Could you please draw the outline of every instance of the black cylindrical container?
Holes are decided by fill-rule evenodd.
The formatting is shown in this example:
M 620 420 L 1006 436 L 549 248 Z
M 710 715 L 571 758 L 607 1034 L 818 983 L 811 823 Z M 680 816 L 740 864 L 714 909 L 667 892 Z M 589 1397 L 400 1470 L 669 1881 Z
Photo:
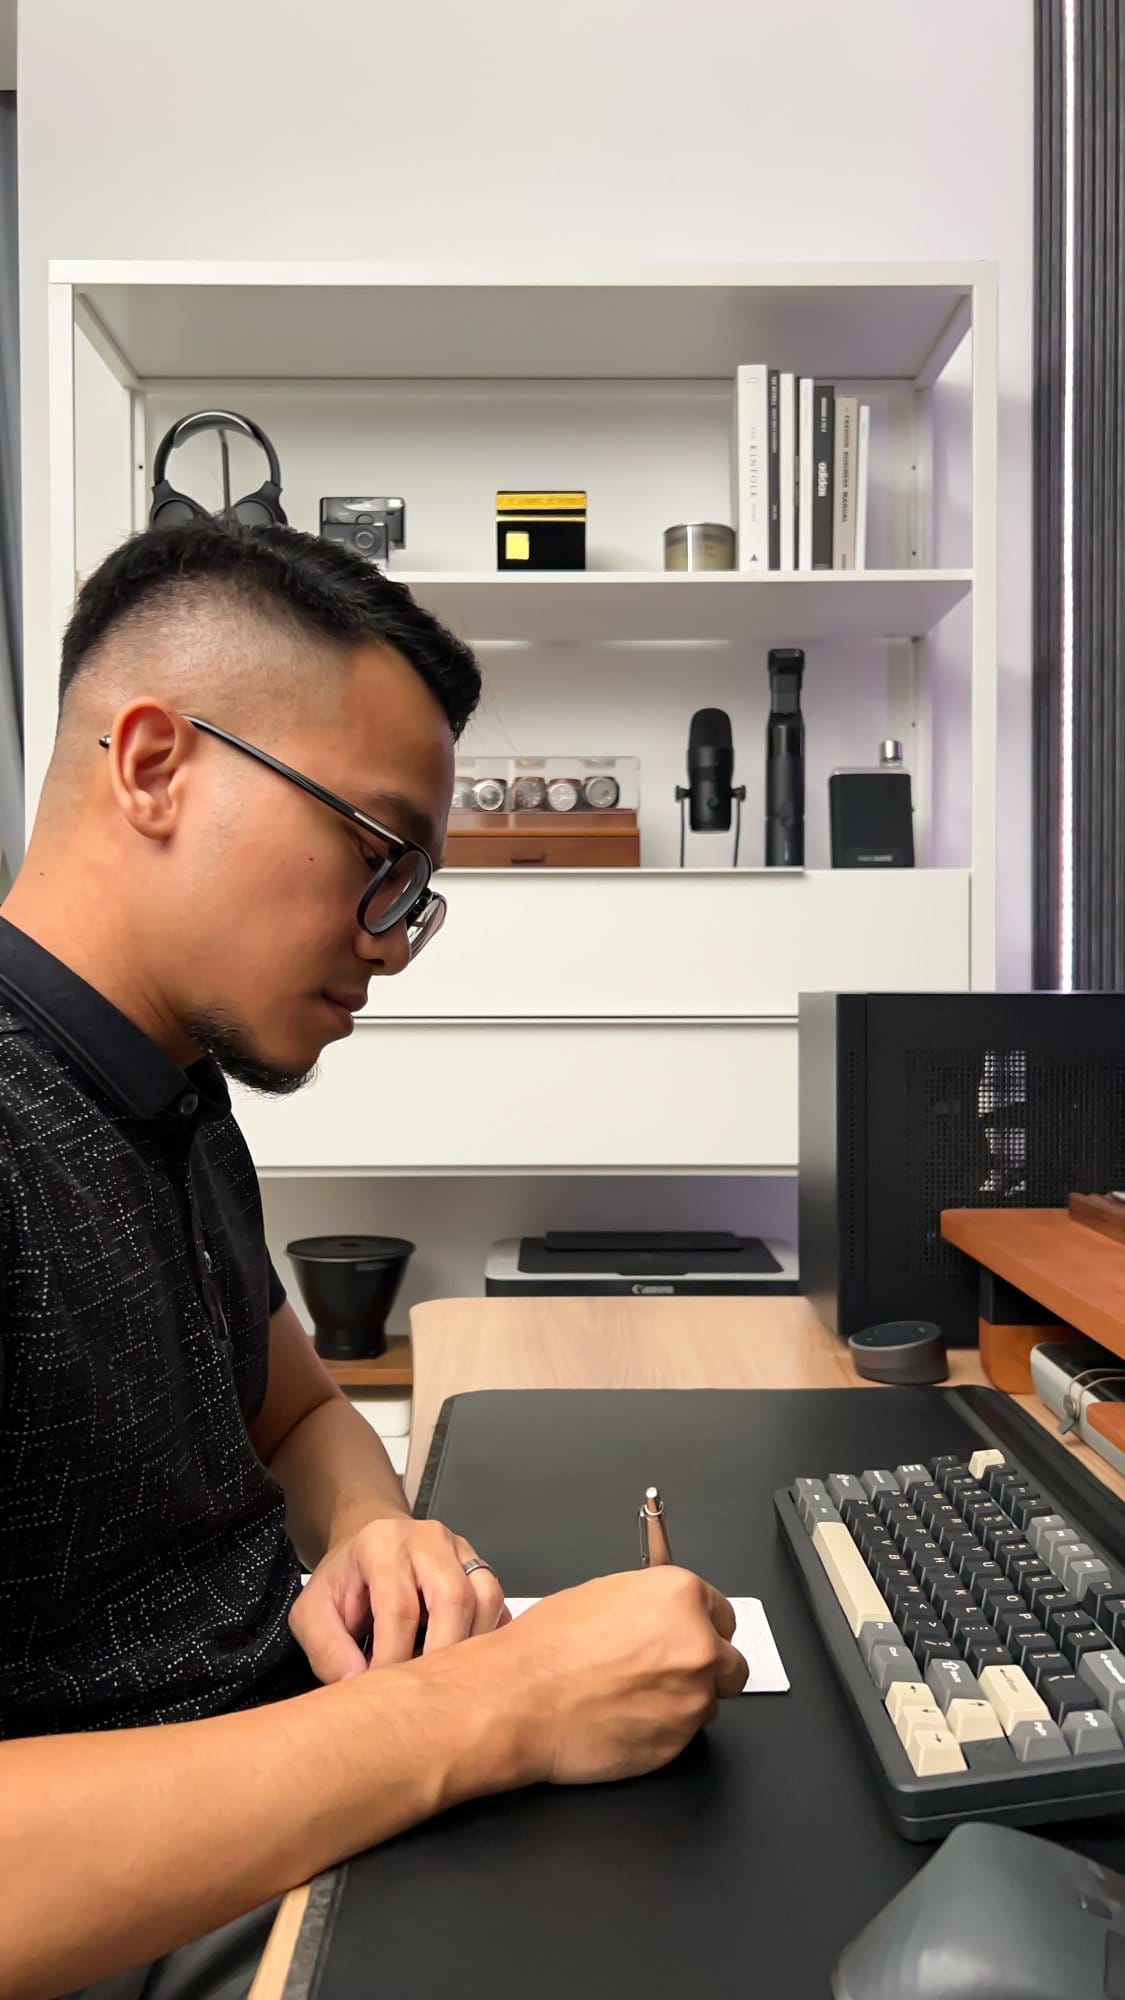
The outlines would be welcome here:
M 765 863 L 774 866 L 804 866 L 804 726 L 799 703 L 804 663 L 803 650 L 779 647 L 768 652 L 771 702 L 767 726 L 765 802 Z
M 295 1240 L 286 1247 L 314 1325 L 316 1350 L 324 1359 L 353 1360 L 386 1352 L 385 1324 L 415 1245 L 404 1238 L 361 1235 L 315 1237 Z

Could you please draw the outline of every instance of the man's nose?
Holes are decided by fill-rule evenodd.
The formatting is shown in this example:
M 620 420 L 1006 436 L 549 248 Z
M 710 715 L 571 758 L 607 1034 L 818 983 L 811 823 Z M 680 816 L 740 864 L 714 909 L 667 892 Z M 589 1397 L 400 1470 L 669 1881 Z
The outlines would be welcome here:
M 392 976 L 402 972 L 410 962 L 410 948 L 406 925 L 403 920 L 387 932 L 374 936 L 360 926 L 358 936 L 358 955 L 371 969 L 374 976 Z

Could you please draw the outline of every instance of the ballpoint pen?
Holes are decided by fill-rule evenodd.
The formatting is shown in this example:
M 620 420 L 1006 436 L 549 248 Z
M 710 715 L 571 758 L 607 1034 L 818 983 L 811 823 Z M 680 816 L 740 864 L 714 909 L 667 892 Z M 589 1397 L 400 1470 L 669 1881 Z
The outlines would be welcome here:
M 665 1511 L 657 1488 L 652 1486 L 647 1489 L 638 1515 L 641 1561 L 643 1566 L 672 1563 L 672 1556 L 667 1532 Z

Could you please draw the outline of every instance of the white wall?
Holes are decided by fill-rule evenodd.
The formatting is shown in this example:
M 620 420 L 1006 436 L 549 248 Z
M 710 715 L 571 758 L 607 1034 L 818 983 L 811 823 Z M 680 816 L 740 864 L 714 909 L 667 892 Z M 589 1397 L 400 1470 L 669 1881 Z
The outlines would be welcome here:
M 1032 356 L 1033 10 L 1028 0 L 850 0 L 698 0 L 689 12 L 667 0 L 572 0 L 563 11 L 458 0 L 414 0 L 398 10 L 354 0 L 194 0 L 190 9 L 151 5 L 153 0 L 33 0 L 20 17 L 21 234 L 29 674 L 49 674 L 46 545 L 33 526 L 43 508 L 45 443 L 45 270 L 49 256 L 507 258 L 994 259 L 1000 267 L 1000 983 L 1026 984 L 1030 960 L 1030 413 Z
M 1028 0 L 732 0 L 647 0 L 574 0 L 563 10 L 459 0 L 412 0 L 398 10 L 354 0 L 195 0 L 189 9 L 136 0 L 34 0 L 20 9 L 19 79 L 28 675 L 51 675 L 45 516 L 45 282 L 48 257 L 510 258 L 996 260 L 1000 273 L 1000 983 L 1026 985 L 1030 958 L 1030 413 L 1032 358 L 1033 10 Z M 407 1293 L 479 1289 L 482 1249 L 494 1234 L 604 1215 L 605 1183 L 450 1185 L 450 1232 L 413 1270 Z M 290 1234 L 362 1226 L 405 1233 L 417 1184 L 329 1183 L 268 1187 L 267 1220 L 278 1252 Z M 709 1207 L 671 1182 L 620 1190 L 610 1221 L 769 1226 L 788 1212 L 792 1191 L 714 1184 Z

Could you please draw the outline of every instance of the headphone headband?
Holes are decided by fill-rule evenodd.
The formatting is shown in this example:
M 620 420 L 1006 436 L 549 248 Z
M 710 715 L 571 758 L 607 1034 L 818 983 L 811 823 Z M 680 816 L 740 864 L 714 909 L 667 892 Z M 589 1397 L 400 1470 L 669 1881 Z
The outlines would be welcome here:
M 211 410 L 193 413 L 179 420 L 168 430 L 157 448 L 153 469 L 153 483 L 157 486 L 165 476 L 167 463 L 172 451 L 195 435 L 213 429 L 225 428 L 237 430 L 257 443 L 267 456 L 270 482 L 280 489 L 281 479 L 279 461 L 269 438 L 255 421 L 232 411 Z

